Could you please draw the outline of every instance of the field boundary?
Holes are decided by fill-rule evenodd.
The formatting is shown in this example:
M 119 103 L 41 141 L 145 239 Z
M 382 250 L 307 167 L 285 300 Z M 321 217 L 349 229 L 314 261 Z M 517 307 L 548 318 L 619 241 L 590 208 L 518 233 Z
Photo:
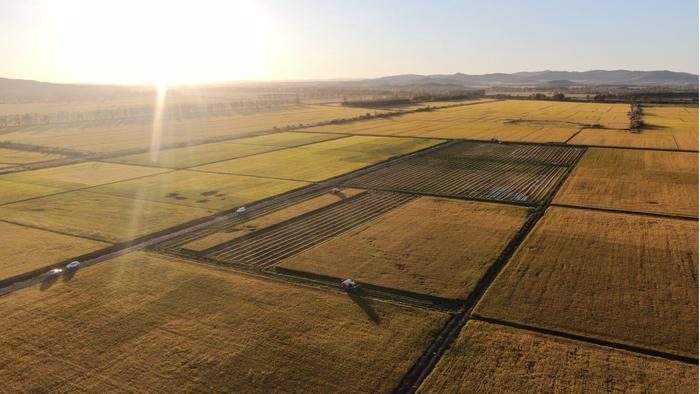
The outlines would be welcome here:
M 457 338 L 464 327 L 471 318 L 473 310 L 501 271 L 505 268 L 510 259 L 545 213 L 555 195 L 576 167 L 585 153 L 585 148 L 553 188 L 551 193 L 546 197 L 543 204 L 536 209 L 503 250 L 498 258 L 489 268 L 467 299 L 460 311 L 454 315 L 428 348 L 404 377 L 396 388 L 394 393 L 415 393 L 423 382 L 433 370 L 443 355 Z
M 576 334 L 550 329 L 499 319 L 474 314 L 471 319 L 492 324 L 510 327 L 526 331 L 536 332 L 550 336 L 563 338 L 573 340 L 579 342 L 583 342 L 605 347 L 628 351 L 634 353 L 663 358 L 672 361 L 682 362 L 687 364 L 698 365 L 698 359 L 667 352 L 655 350 L 639 346 L 617 342 Z
M 699 221 L 698 217 L 660 213 L 638 211 L 624 210 L 611 208 L 595 207 L 568 204 L 558 203 L 551 203 L 550 206 L 582 210 L 597 211 L 611 213 L 632 215 L 654 217 L 668 219 L 672 219 L 692 221 Z

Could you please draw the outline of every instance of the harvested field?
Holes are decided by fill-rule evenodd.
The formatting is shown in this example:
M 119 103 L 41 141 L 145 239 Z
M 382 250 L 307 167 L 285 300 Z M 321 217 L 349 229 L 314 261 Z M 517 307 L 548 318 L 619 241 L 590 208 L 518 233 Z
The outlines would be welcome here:
M 280 150 L 243 158 L 230 160 L 193 168 L 201 171 L 270 177 L 274 178 L 310 181 L 321 181 L 372 165 L 378 162 L 426 148 L 442 142 L 438 140 L 354 136 L 288 149 Z
M 152 155 L 147 153 L 117 157 L 107 161 L 113 162 L 178 169 L 187 168 L 219 161 L 271 151 L 277 148 L 267 146 L 234 144 L 223 142 L 221 143 L 216 143 L 197 145 L 187 147 L 163 150 L 156 155 Z
M 215 246 L 202 252 L 207 257 L 221 262 L 225 264 L 239 264 L 252 267 L 267 267 L 333 237 L 358 225 L 393 209 L 412 200 L 415 196 L 402 194 L 378 192 L 368 192 L 347 199 L 340 203 L 328 206 L 305 215 L 294 220 L 290 220 L 238 239 Z
M 448 350 L 420 388 L 420 392 L 538 393 L 561 392 L 629 392 L 660 393 L 696 393 L 698 389 L 698 367 L 686 364 L 628 352 L 477 321 L 470 321 L 462 331 L 455 344 Z
M 506 245 L 528 218 L 527 208 L 495 204 L 426 197 L 421 197 L 408 203 L 284 261 L 279 266 L 284 268 L 339 278 L 352 278 L 364 283 L 453 299 L 465 299 L 474 288 L 485 272 L 494 262 Z
M 37 229 L 0 221 L 0 232 L 3 238 L 2 248 L 0 248 L 0 280 L 9 278 L 44 267 L 109 246 L 109 244 Z
M 698 217 L 698 153 L 693 153 L 591 148 L 587 152 L 554 199 L 554 203 L 589 207 Z
M 75 164 L 1 175 L 0 180 L 24 183 L 66 190 L 72 190 L 104 184 L 161 173 L 168 170 L 136 166 L 110 163 L 92 162 L 84 162 Z
M 424 112 L 414 113 L 388 118 L 353 122 L 349 124 L 321 126 L 308 129 L 312 131 L 354 134 L 393 135 L 421 137 L 489 140 L 493 138 L 505 141 L 542 142 L 564 142 L 583 127 L 599 124 L 605 127 L 623 129 L 627 127 L 629 106 L 624 104 L 575 103 L 527 100 L 503 100 L 473 105 L 456 107 Z
M 202 251 L 220 244 L 266 228 L 304 214 L 327 206 L 363 192 L 362 190 L 357 189 L 345 188 L 339 194 L 326 193 L 258 217 L 252 218 L 248 220 L 243 219 L 239 221 L 235 221 L 232 225 L 222 225 L 210 230 L 202 231 L 201 234 L 188 234 L 184 237 L 189 241 L 185 243 L 180 243 L 184 249 L 195 251 Z
M 290 386 L 328 392 L 344 391 L 348 386 L 358 391 L 390 392 L 423 351 L 447 319 L 447 314 L 372 300 L 360 300 L 362 307 L 344 293 L 326 291 L 222 271 L 153 254 L 133 253 L 79 271 L 72 280 L 57 282 L 43 292 L 36 286 L 0 298 L 0 344 L 4 350 L 1 357 L 0 392 L 36 392 L 85 390 L 95 392 L 121 391 L 192 392 L 210 391 L 267 392 L 289 391 Z M 363 308 L 371 312 L 371 320 Z
M 122 242 L 182 223 L 213 214 L 213 211 L 178 205 L 139 200 L 80 191 L 74 191 L 6 205 L 0 207 L 0 216 L 5 220 L 17 223 L 61 232 L 107 242 Z
M 0 166 L 12 166 L 61 159 L 67 157 L 62 155 L 49 153 L 30 151 L 17 150 L 15 149 L 0 148 Z
M 163 125 L 161 136 L 161 144 L 169 144 L 184 143 L 222 137 L 231 137 L 256 131 L 271 130 L 275 127 L 297 126 L 310 124 L 342 118 L 349 118 L 366 114 L 368 109 L 314 105 L 291 106 L 269 111 L 229 116 L 176 120 L 166 120 Z M 145 151 L 149 148 L 152 126 L 152 122 L 112 122 L 87 122 L 75 124 L 60 124 L 4 128 L 0 138 L 0 142 L 11 142 L 46 147 L 61 148 L 84 152 L 109 153 L 139 150 Z M 371 112 L 384 112 L 378 109 Z
M 515 145 L 493 148 L 486 144 L 464 142 L 448 148 L 386 167 L 351 180 L 348 185 L 364 188 L 423 193 L 437 195 L 521 203 L 536 204 L 542 202 L 566 173 L 568 167 L 561 165 L 544 164 L 547 163 L 571 164 L 584 150 L 555 147 L 522 147 Z
M 276 195 L 306 186 L 307 182 L 290 181 L 284 180 L 202 172 L 186 170 L 179 170 L 162 174 L 121 182 L 114 183 L 89 189 L 90 192 L 186 206 L 220 211 L 235 208 Z
M 698 339 L 698 252 L 697 247 L 698 223 L 694 221 L 551 207 L 539 222 L 489 289 L 475 311 L 478 315 L 620 343 L 691 357 L 697 357 Z

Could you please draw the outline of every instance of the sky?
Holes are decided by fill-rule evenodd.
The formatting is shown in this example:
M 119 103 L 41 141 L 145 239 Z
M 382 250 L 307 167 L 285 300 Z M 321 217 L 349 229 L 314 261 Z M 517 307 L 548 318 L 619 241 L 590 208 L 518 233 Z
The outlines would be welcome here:
M 284 0 L 195 0 L 0 0 L 0 77 L 30 79 L 57 82 L 140 83 L 191 83 L 242 80 L 287 80 L 367 78 L 400 74 L 484 73 L 550 70 L 582 71 L 596 69 L 667 70 L 698 73 L 698 0 L 651 1 L 591 0 L 390 1 Z

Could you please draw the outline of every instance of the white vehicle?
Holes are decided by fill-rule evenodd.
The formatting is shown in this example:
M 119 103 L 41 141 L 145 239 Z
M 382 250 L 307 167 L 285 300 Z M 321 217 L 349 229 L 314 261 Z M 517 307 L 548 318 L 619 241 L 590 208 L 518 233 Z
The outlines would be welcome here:
M 239 207 L 236 211 L 237 214 L 240 215 L 245 214 L 247 210 L 245 207 Z
M 77 270 L 80 266 L 81 265 L 79 261 L 74 261 L 66 265 L 65 269 L 68 271 L 70 271 Z
M 46 274 L 46 276 L 50 278 L 55 277 L 61 274 L 64 271 L 60 268 L 56 268 L 49 270 Z
M 357 291 L 359 288 L 359 284 L 357 284 L 354 280 L 350 279 L 344 279 L 340 284 L 343 289 L 347 292 L 351 293 Z

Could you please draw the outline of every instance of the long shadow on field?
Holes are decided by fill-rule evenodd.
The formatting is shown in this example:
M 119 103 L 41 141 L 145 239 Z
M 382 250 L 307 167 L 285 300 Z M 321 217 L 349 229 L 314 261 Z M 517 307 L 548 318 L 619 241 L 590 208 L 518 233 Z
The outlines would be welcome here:
M 77 271 L 78 270 L 72 269 L 74 270 L 65 270 L 62 276 L 62 278 L 63 282 L 67 282 L 71 280 L 75 275 Z
M 381 320 L 379 316 L 371 305 L 367 301 L 362 298 L 360 294 L 356 293 L 348 293 L 349 297 L 362 309 L 371 321 L 375 324 L 379 324 Z

